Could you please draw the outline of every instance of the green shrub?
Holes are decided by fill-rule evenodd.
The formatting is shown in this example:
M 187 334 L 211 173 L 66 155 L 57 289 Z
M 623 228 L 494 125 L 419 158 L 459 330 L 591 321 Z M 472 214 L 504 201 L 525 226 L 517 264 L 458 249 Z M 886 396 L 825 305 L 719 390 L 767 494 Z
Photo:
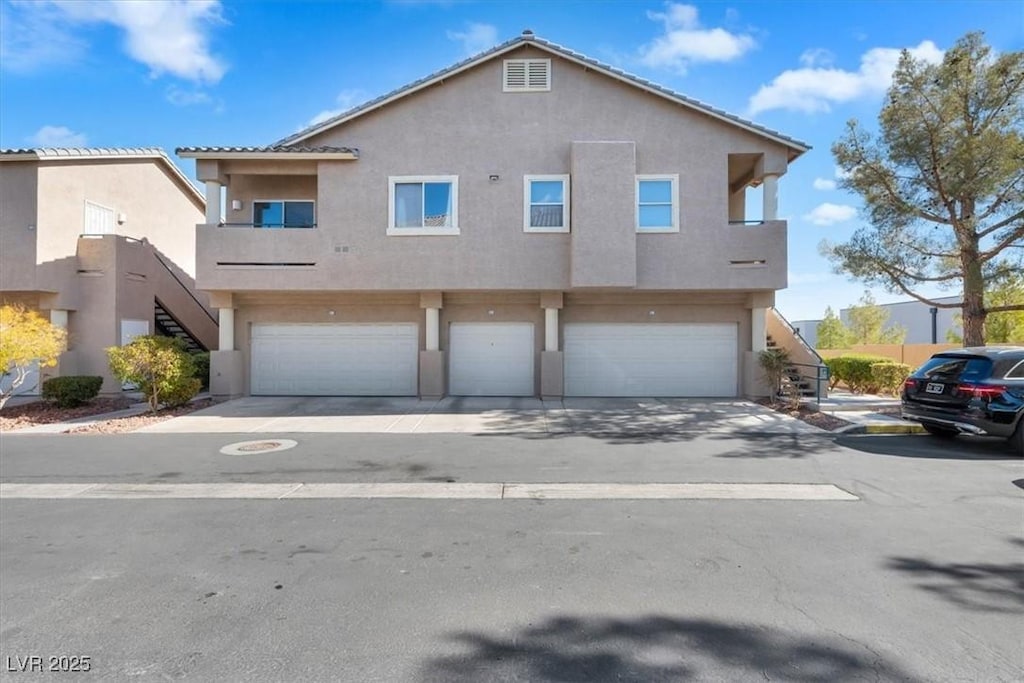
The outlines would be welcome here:
M 785 349 L 778 347 L 760 351 L 758 355 L 758 361 L 767 381 L 771 386 L 771 399 L 773 406 L 781 389 L 786 369 L 790 362 L 789 354 Z
M 132 383 L 137 385 L 149 403 L 151 410 L 156 411 L 161 404 L 179 405 L 188 401 L 200 390 L 201 382 L 194 377 L 195 365 L 193 357 L 186 351 L 184 342 L 177 338 L 152 335 L 138 336 L 125 346 L 107 348 L 111 372 L 123 383 Z
M 58 407 L 69 408 L 83 405 L 97 396 L 103 383 L 103 378 L 98 376 L 62 376 L 44 380 L 42 388 L 42 398 L 55 403 Z
M 168 407 L 176 407 L 186 404 L 199 393 L 202 387 L 201 379 L 196 378 L 191 378 L 176 383 L 162 393 L 160 399 L 163 404 Z
M 210 371 L 210 356 L 209 352 L 194 352 L 192 356 L 194 364 L 194 376 L 201 381 L 201 389 L 209 389 Z
M 898 394 L 912 369 L 909 365 L 889 361 L 891 362 L 878 362 L 871 365 L 871 372 L 874 381 L 882 392 L 893 395 Z
M 881 388 L 872 373 L 871 366 L 880 363 L 891 363 L 891 360 L 883 357 L 866 355 L 850 354 L 828 359 L 826 362 L 830 371 L 830 389 L 842 383 L 853 393 L 877 393 Z

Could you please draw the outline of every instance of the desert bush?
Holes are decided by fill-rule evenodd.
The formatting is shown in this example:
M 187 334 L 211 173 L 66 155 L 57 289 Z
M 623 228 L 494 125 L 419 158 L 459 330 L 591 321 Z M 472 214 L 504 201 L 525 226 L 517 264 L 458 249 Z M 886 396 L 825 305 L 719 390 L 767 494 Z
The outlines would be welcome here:
M 135 337 L 129 344 L 119 347 L 109 347 L 107 351 L 111 372 L 123 383 L 136 384 L 148 402 L 152 411 L 156 411 L 160 405 L 180 405 L 191 399 L 200 389 L 201 383 L 195 376 L 195 363 L 193 357 L 186 350 L 184 342 L 177 338 L 152 335 Z
M 210 373 L 210 352 L 194 352 L 192 356 L 194 364 L 194 376 L 201 381 L 201 389 L 209 389 Z
M 873 380 L 878 386 L 880 391 L 892 395 L 898 394 L 912 369 L 909 365 L 893 362 L 877 362 L 871 365 L 871 372 Z
M 44 400 L 51 401 L 61 408 L 71 408 L 85 404 L 97 396 L 102 386 L 103 378 L 98 376 L 62 376 L 48 379 L 43 382 L 41 395 Z
M 883 357 L 866 355 L 850 354 L 825 360 L 830 370 L 830 388 L 834 388 L 842 382 L 853 393 L 876 393 L 880 388 L 872 373 L 870 366 L 881 363 L 891 363 L 891 360 Z
M 759 364 L 771 388 L 771 400 L 774 405 L 781 389 L 786 370 L 790 363 L 789 353 L 783 348 L 772 348 L 758 352 L 758 359 Z

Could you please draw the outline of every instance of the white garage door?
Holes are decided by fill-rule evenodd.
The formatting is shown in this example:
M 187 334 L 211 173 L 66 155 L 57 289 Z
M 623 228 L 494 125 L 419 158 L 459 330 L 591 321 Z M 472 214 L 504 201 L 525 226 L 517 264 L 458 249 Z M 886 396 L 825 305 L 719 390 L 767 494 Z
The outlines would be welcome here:
M 255 324 L 252 328 L 251 367 L 251 394 L 258 395 L 408 396 L 417 394 L 418 364 L 418 327 L 413 324 Z
M 449 394 L 459 396 L 534 396 L 534 325 L 530 323 L 452 323 L 450 327 L 449 350 Z
M 734 397 L 737 393 L 737 324 L 566 324 L 564 332 L 565 394 L 571 396 Z

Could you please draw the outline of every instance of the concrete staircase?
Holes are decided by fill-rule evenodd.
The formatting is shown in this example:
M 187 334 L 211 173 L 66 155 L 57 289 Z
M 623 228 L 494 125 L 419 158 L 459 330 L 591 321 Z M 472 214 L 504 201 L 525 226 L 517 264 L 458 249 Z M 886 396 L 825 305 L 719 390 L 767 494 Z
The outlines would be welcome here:
M 827 368 L 822 358 L 805 341 L 798 332 L 776 309 L 772 308 L 767 311 L 766 330 L 767 348 L 783 348 L 788 354 L 791 362 L 786 371 L 786 380 L 798 389 L 801 396 L 809 398 L 827 398 L 828 394 Z

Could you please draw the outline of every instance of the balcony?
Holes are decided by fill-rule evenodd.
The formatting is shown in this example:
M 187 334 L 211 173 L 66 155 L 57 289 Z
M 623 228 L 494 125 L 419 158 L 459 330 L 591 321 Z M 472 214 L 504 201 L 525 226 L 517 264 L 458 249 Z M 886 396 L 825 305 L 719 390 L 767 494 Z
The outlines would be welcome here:
M 316 285 L 320 275 L 317 271 L 317 263 L 324 258 L 325 242 L 320 230 L 311 227 L 301 228 L 258 228 L 248 224 L 231 224 L 215 225 L 203 224 L 196 227 L 197 287 L 204 290 L 217 289 L 304 289 Z

